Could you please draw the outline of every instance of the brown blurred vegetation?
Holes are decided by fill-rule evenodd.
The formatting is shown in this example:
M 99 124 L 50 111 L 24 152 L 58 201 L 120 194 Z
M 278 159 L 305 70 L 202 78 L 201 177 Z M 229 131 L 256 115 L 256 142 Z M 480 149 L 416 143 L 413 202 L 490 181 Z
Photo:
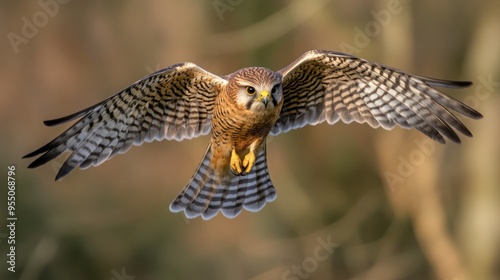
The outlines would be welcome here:
M 482 112 L 485 118 L 478 121 L 461 118 L 474 134 L 474 138 L 463 138 L 463 144 L 429 144 L 433 151 L 426 154 L 415 142 L 426 140 L 419 132 L 396 129 L 390 132 L 358 124 L 308 127 L 269 139 L 268 147 L 270 172 L 279 197 L 258 213 L 244 212 L 233 221 L 219 216 L 208 222 L 199 219 L 187 221 L 182 215 L 169 213 L 168 206 L 193 173 L 208 142 L 208 137 L 182 142 L 157 142 L 133 148 L 125 155 L 118 156 L 96 168 L 75 171 L 61 181 L 52 181 L 64 157 L 35 170 L 27 170 L 28 162 L 20 157 L 60 134 L 66 127 L 47 128 L 42 125 L 42 120 L 63 116 L 98 102 L 158 68 L 184 61 L 191 61 L 214 73 L 224 75 L 244 67 L 255 65 L 281 69 L 308 49 L 341 50 L 342 43 L 355 45 L 356 27 L 363 28 L 375 19 L 372 13 L 387 10 L 391 1 L 263 1 L 101 1 L 91 0 L 65 3 L 16 53 L 7 36 L 10 31 L 20 35 L 24 16 L 30 20 L 41 8 L 37 1 L 4 1 L 0 3 L 0 30 L 3 35 L 0 46 L 1 74 L 0 114 L 2 166 L 17 164 L 17 273 L 8 272 L 2 260 L 1 279 L 112 279 L 124 269 L 136 279 L 302 279 L 465 279 L 500 279 L 500 185 L 499 114 L 500 98 L 500 2 L 496 0 L 400 1 L 402 12 L 392 15 L 389 23 L 353 54 L 412 73 L 444 79 L 471 80 L 476 84 L 466 90 L 444 90 Z M 311 261 L 320 241 L 329 238 L 338 245 L 325 261 Z M 413 159 L 412 171 L 397 182 L 387 181 L 387 171 L 400 176 L 401 161 Z M 213 2 L 238 4 L 219 17 Z M 294 267 L 311 270 L 303 275 L 290 273 Z M 7 248 L 3 238 L 0 249 L 3 261 Z M 2 205 L 0 220 L 5 221 L 5 209 Z

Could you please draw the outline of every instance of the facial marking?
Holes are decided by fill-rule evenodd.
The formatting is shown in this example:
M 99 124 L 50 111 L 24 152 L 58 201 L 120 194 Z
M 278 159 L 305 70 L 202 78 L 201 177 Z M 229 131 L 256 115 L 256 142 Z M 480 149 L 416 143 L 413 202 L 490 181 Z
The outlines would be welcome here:
M 248 110 L 260 110 L 273 109 L 281 101 L 282 97 L 281 87 L 282 81 L 282 76 L 278 73 L 272 71 L 268 69 L 260 67 L 251 67 L 242 69 L 234 73 L 230 79 L 231 91 L 235 93 L 235 97 L 237 104 L 244 107 Z

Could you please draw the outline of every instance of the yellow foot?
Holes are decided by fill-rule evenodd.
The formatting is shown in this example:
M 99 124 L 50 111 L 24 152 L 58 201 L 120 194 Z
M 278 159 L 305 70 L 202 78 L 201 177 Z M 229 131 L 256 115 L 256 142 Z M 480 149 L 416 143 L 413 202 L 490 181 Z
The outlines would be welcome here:
M 254 164 L 256 159 L 255 155 L 253 151 L 251 151 L 244 157 L 243 164 L 244 169 L 245 167 L 245 172 L 248 173 L 250 172 Z
M 242 163 L 240 158 L 236 152 L 234 148 L 231 153 L 230 166 L 231 170 L 237 175 L 241 174 L 243 170 L 242 169 Z M 246 160 L 246 157 L 245 158 Z

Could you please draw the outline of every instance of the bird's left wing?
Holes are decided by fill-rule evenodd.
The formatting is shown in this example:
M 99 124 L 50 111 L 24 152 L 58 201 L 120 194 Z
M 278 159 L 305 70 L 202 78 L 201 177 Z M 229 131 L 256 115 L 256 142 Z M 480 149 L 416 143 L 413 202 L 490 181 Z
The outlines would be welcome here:
M 56 180 L 64 176 L 76 167 L 84 169 L 92 165 L 96 166 L 118 153 L 124 153 L 130 148 L 132 144 L 137 145 L 155 140 L 179 140 L 192 138 L 210 133 L 211 117 L 215 99 L 220 90 L 227 82 L 224 78 L 214 75 L 191 63 L 180 63 L 158 71 L 138 81 L 120 92 L 93 106 L 65 117 L 43 122 L 48 126 L 58 125 L 79 118 L 81 119 L 59 136 L 44 146 L 24 157 L 31 157 L 43 154 L 30 164 L 29 168 L 35 168 L 55 158 L 68 150 L 72 152 L 63 165 L 56 176 Z
M 465 116 L 476 119 L 482 117 L 480 113 L 460 102 L 439 92 L 434 87 L 460 88 L 470 86 L 471 82 L 457 82 L 433 79 L 412 75 L 362 59 L 350 55 L 328 51 L 308 51 L 291 64 L 279 71 L 283 76 L 283 90 L 284 104 L 278 120 L 270 133 L 275 135 L 310 124 L 314 125 L 325 121 L 329 124 L 336 123 L 339 119 L 346 123 L 354 121 L 361 123 L 367 122 L 371 126 L 375 128 L 381 126 L 386 129 L 391 129 L 396 125 L 406 128 L 415 128 L 440 143 L 445 143 L 443 135 L 455 142 L 461 142 L 453 128 L 467 136 L 472 136 L 469 130 L 447 109 L 451 109 Z

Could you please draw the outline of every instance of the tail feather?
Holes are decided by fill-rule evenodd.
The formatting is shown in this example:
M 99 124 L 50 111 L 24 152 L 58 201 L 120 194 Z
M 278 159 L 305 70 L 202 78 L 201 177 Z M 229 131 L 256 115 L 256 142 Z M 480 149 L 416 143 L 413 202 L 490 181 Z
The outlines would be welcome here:
M 273 186 L 268 172 L 266 156 L 265 146 L 264 146 L 255 163 L 253 169 L 253 171 L 247 180 L 249 185 L 244 197 L 243 206 L 246 210 L 253 212 L 257 212 L 263 208 L 267 201 L 272 201 L 276 198 L 276 194 L 274 186 Z M 246 180 L 243 177 L 242 180 Z
M 241 176 L 237 176 L 229 172 L 227 176 L 223 178 L 217 178 L 213 169 L 210 165 L 211 153 L 210 144 L 204 157 L 195 173 L 187 185 L 170 205 L 171 212 L 179 212 L 184 211 L 187 218 L 195 218 L 201 215 L 204 220 L 212 219 L 220 210 L 225 217 L 232 218 L 236 217 L 241 212 L 243 208 L 252 212 L 256 212 L 262 209 L 266 203 L 273 201 L 276 197 L 276 193 L 268 172 L 265 147 L 260 150 L 253 168 L 248 174 Z

